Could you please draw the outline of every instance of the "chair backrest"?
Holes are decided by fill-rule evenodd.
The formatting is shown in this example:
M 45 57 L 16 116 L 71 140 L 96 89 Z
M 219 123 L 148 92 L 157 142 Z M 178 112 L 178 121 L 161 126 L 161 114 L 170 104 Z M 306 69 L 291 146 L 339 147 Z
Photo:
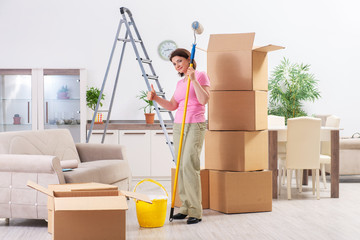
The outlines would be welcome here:
M 268 115 L 268 128 L 285 127 L 285 117 L 282 116 Z
M 339 128 L 340 126 L 340 118 L 334 115 L 327 116 L 325 126 L 328 127 L 332 127 Z M 331 154 L 331 146 L 329 141 L 325 141 L 327 142 L 321 142 L 321 154 L 328 155 L 330 156 Z
M 292 169 L 320 169 L 320 139 L 321 119 L 309 117 L 300 117 L 296 118 L 288 119 L 287 126 L 287 142 L 286 163 L 286 167 Z
M 332 115 L 328 117 L 327 116 L 325 126 L 328 127 L 334 127 L 339 128 L 340 126 L 340 118 L 334 115 Z

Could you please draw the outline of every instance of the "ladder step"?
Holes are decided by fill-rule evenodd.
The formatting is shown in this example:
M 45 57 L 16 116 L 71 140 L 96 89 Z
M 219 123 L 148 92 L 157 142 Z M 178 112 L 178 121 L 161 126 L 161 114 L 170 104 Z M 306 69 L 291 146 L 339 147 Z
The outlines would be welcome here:
M 127 42 L 131 42 L 131 39 L 118 38 L 118 41 Z M 143 42 L 140 40 L 139 40 L 134 39 L 134 42 L 141 43 Z
M 161 96 L 165 96 L 165 92 L 156 92 L 156 95 Z
M 172 112 L 164 108 L 159 108 L 157 109 L 161 112 Z
M 109 112 L 109 110 L 99 110 L 96 112 Z
M 146 74 L 147 78 L 149 79 L 158 80 L 159 77 L 157 76 Z M 142 76 L 144 76 L 143 74 Z
M 140 60 L 142 63 L 151 64 L 152 62 L 152 60 L 150 59 L 146 59 L 140 58 Z M 138 60 L 138 58 L 135 59 Z

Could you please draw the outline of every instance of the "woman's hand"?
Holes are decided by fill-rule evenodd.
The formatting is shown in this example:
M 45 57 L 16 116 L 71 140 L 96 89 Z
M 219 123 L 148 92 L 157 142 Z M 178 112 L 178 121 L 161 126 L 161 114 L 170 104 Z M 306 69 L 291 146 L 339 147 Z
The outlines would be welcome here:
M 149 91 L 148 91 L 147 95 L 147 99 L 150 100 L 155 100 L 153 99 L 157 96 L 154 88 L 153 87 L 152 83 L 151 85 L 151 89 L 153 90 Z
M 189 76 L 191 81 L 195 81 L 196 80 L 195 73 L 195 69 L 193 67 L 189 67 L 187 70 L 187 71 L 186 75 Z

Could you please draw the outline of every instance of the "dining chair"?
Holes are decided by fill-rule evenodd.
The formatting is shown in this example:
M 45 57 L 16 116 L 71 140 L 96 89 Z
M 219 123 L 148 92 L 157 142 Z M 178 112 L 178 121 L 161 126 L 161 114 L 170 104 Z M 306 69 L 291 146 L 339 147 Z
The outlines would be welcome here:
M 326 142 L 321 142 L 321 154 L 320 163 L 321 171 L 321 175 L 325 189 L 327 188 L 326 183 L 326 168 L 325 170 L 326 165 L 330 165 L 331 163 L 331 145 L 330 141 L 324 141 Z M 325 128 L 326 127 L 330 127 L 339 128 L 340 124 L 340 118 L 334 115 L 331 115 L 326 118 Z
M 292 170 L 296 170 L 313 169 L 313 181 L 312 186 L 314 195 L 316 190 L 317 199 L 320 199 L 319 182 L 320 158 L 320 139 L 321 119 L 309 117 L 299 117 L 297 118 L 288 119 L 287 124 L 287 134 L 286 155 L 279 155 L 281 163 L 285 164 L 287 172 L 287 191 L 288 199 L 291 200 L 291 186 Z M 299 192 L 302 192 L 302 185 L 300 180 Z M 314 179 L 314 175 L 316 175 L 316 179 Z

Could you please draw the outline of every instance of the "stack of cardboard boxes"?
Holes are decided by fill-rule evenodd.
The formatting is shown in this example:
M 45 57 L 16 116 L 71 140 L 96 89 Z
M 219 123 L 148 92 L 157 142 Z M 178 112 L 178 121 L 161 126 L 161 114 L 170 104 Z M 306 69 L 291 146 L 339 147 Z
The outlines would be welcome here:
M 272 45 L 253 47 L 255 33 L 245 33 L 243 34 L 220 34 L 210 35 L 207 53 L 207 71 L 211 83 L 210 100 L 208 106 L 208 130 L 205 136 L 205 169 L 200 170 L 202 189 L 202 201 L 203 209 L 207 208 L 226 213 L 236 213 L 272 211 L 272 173 L 268 170 L 268 146 L 267 113 L 268 67 L 267 52 L 283 49 L 283 47 Z M 181 203 L 177 195 L 175 201 L 175 206 L 180 207 Z M 175 173 L 175 169 L 172 169 L 172 186 Z
M 278 46 L 271 45 L 260 47 L 253 47 L 255 33 L 246 33 L 244 34 L 219 34 L 210 36 L 207 60 L 208 72 L 211 82 L 211 87 L 208 116 L 209 129 L 205 137 L 205 168 L 209 170 L 209 195 L 210 209 L 226 213 L 236 213 L 268 211 L 272 211 L 272 173 L 268 170 L 268 143 L 267 120 L 267 97 L 268 83 L 267 52 L 283 48 Z

